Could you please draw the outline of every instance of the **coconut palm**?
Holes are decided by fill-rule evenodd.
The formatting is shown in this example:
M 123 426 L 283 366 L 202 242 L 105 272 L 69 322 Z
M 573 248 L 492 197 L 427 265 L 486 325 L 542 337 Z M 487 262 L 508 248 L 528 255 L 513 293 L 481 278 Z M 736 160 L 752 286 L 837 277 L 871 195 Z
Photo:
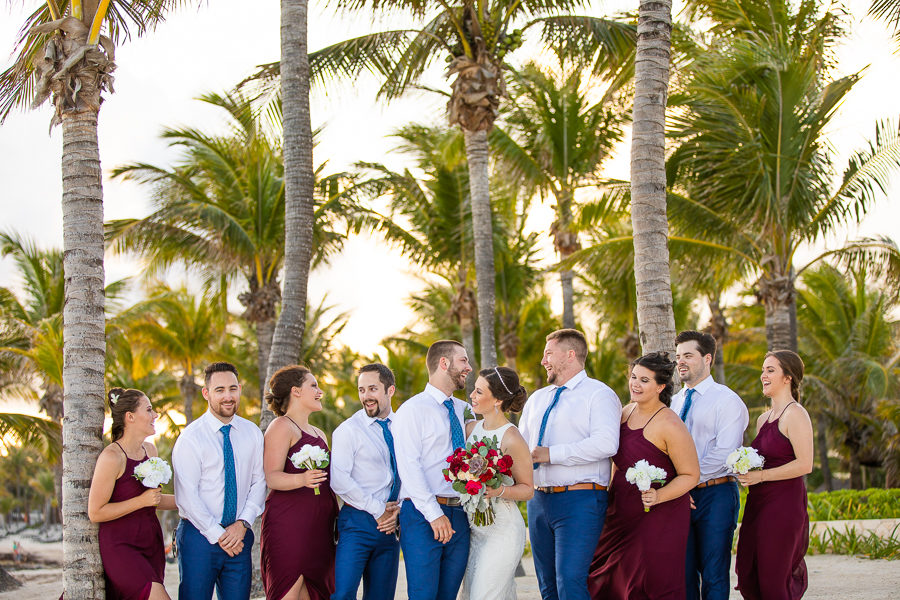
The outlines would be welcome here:
M 874 289 L 867 281 L 866 270 L 854 271 L 847 275 L 827 264 L 804 273 L 798 295 L 798 319 L 801 325 L 800 346 L 810 375 L 808 387 L 814 391 L 805 395 L 813 411 L 827 418 L 832 437 L 848 461 L 851 488 L 863 489 L 862 466 L 881 467 L 885 458 L 885 449 L 881 444 L 883 436 L 878 424 L 877 408 L 882 399 L 895 397 L 900 387 L 900 375 L 897 371 L 898 351 L 898 322 L 891 317 L 898 304 L 894 291 Z
M 567 53 L 592 60 L 594 70 L 622 74 L 630 71 L 634 34 L 634 27 L 614 20 L 566 15 L 583 4 L 573 0 L 559 0 L 555 2 L 499 0 L 489 2 L 459 1 L 454 3 L 398 0 L 386 4 L 379 1 L 353 0 L 339 3 L 343 7 L 355 9 L 370 7 L 375 11 L 394 9 L 409 13 L 421 23 L 417 28 L 377 32 L 341 42 L 310 54 L 310 68 L 313 79 L 322 81 L 335 76 L 354 78 L 363 70 L 372 71 L 385 79 L 379 95 L 389 99 L 398 96 L 419 83 L 423 75 L 438 57 L 443 56 L 449 63 L 447 75 L 454 78 L 448 108 L 449 123 L 461 126 L 465 139 L 471 197 L 481 355 L 482 364 L 494 364 L 496 356 L 494 333 L 495 278 L 492 236 L 493 230 L 489 186 L 489 159 L 488 132 L 492 127 L 505 86 L 503 79 L 504 58 L 521 45 L 526 33 L 539 32 L 542 38 Z M 264 78 L 279 74 L 280 64 L 265 65 L 258 76 Z
M 869 15 L 884 21 L 893 28 L 895 40 L 900 40 L 900 1 L 896 0 L 872 0 L 869 11 Z
M 40 4 L 26 21 L 16 42 L 17 55 L 12 65 L 0 75 L 0 122 L 15 109 L 41 105 L 50 98 L 53 105 L 52 123 L 62 125 L 63 244 L 66 279 L 64 322 L 64 356 L 66 419 L 64 425 L 64 464 L 67 495 L 63 508 L 65 528 L 63 589 L 71 597 L 103 597 L 102 565 L 96 540 L 96 526 L 90 523 L 86 515 L 87 496 L 94 463 L 102 445 L 96 423 L 101 422 L 104 403 L 104 295 L 102 189 L 97 124 L 102 92 L 112 90 L 115 46 L 133 33 L 140 35 L 156 26 L 168 9 L 182 3 L 178 0 L 48 1 Z M 101 35 L 105 24 L 107 35 Z
M 277 369 L 295 362 L 301 351 L 305 330 L 308 280 L 311 260 L 314 252 L 314 236 L 316 205 L 314 191 L 316 180 L 313 163 L 313 135 L 311 125 L 309 95 L 310 85 L 307 34 L 308 0 L 281 0 L 281 62 L 284 66 L 280 83 L 280 89 L 283 106 L 283 143 L 285 194 L 284 240 L 285 250 L 284 289 L 281 312 L 273 332 L 267 372 L 260 377 L 265 382 Z M 265 428 L 273 415 L 267 410 L 262 414 Z
M 277 125 L 269 124 L 248 99 L 238 94 L 228 95 L 208 94 L 200 100 L 226 111 L 230 130 L 226 135 L 213 135 L 192 128 L 166 129 L 161 136 L 183 150 L 183 155 L 172 168 L 136 162 L 116 168 L 113 176 L 136 181 L 153 188 L 155 211 L 141 219 L 121 219 L 107 223 L 107 235 L 114 251 L 134 253 L 146 261 L 151 275 L 157 274 L 174 264 L 185 264 L 191 273 L 200 274 L 204 287 L 222 290 L 222 284 L 241 278 L 248 289 L 237 297 L 246 310 L 241 316 L 255 326 L 258 343 L 257 362 L 259 382 L 265 382 L 270 350 L 281 293 L 278 277 L 285 260 L 285 190 Z M 322 176 L 320 170 L 313 240 L 313 264 L 325 261 L 342 246 L 343 236 L 332 229 L 334 219 L 350 217 L 355 210 L 342 195 L 341 175 Z
M 170 368 L 175 367 L 181 374 L 178 383 L 183 405 L 183 413 L 187 425 L 193 420 L 193 407 L 201 387 L 196 381 L 204 361 L 208 360 L 223 336 L 228 315 L 222 312 L 213 298 L 206 295 L 192 295 L 186 288 L 172 289 L 161 283 L 149 287 L 148 298 L 128 310 L 134 320 L 127 326 L 130 343 L 145 349 Z
M 895 123 L 877 122 L 873 141 L 852 155 L 839 185 L 834 187 L 834 151 L 824 135 L 839 105 L 858 80 L 860 73 L 832 79 L 831 53 L 842 32 L 836 13 L 818 10 L 815 0 L 799 3 L 752 0 L 695 3 L 699 16 L 713 20 L 713 30 L 720 32 L 697 57 L 689 72 L 683 93 L 673 96 L 673 136 L 681 142 L 670 159 L 669 170 L 677 192 L 670 217 L 681 236 L 693 239 L 698 251 L 736 262 L 745 273 L 756 275 L 759 301 L 766 307 L 766 329 L 769 348 L 797 348 L 795 281 L 805 267 L 794 264 L 798 249 L 840 227 L 860 220 L 900 165 L 900 131 Z M 822 254 L 839 256 L 850 263 L 875 262 L 885 268 L 897 264 L 897 249 L 886 239 L 865 239 Z
M 497 147 L 496 155 L 512 177 L 525 184 L 529 191 L 538 191 L 542 197 L 555 201 L 556 219 L 549 229 L 560 260 L 564 261 L 580 248 L 578 233 L 573 224 L 576 206 L 576 195 L 601 182 L 600 171 L 603 162 L 622 138 L 626 118 L 614 90 L 609 89 L 596 101 L 592 99 L 596 83 L 579 65 L 563 60 L 552 70 L 543 70 L 535 63 L 529 63 L 519 70 L 512 72 L 510 89 L 511 105 L 504 117 L 505 128 L 510 132 L 508 138 L 501 129 L 493 129 L 491 142 Z M 562 267 L 560 274 L 563 302 L 563 327 L 575 328 L 573 270 Z

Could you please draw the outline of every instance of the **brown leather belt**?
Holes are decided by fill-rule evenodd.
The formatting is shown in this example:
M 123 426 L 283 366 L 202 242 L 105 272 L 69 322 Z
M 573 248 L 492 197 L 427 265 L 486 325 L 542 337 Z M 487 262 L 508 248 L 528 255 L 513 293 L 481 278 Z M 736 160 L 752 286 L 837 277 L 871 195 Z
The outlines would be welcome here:
M 573 485 L 563 486 L 553 486 L 541 487 L 535 486 L 535 490 L 545 493 L 559 493 L 568 491 L 585 490 L 598 490 L 603 491 L 607 490 L 607 486 L 602 485 L 595 483 L 578 483 Z
M 461 505 L 461 501 L 459 497 L 448 497 L 436 496 L 436 499 L 439 504 L 450 506 L 457 506 Z
M 695 488 L 704 488 L 717 485 L 731 481 L 733 481 L 733 477 L 729 476 L 724 476 L 716 478 L 698 484 Z

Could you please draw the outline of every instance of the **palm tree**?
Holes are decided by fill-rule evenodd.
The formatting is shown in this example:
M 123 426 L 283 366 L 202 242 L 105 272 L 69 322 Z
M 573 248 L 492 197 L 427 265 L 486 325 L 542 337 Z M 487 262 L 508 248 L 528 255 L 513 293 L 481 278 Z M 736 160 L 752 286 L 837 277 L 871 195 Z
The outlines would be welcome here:
M 97 125 L 102 93 L 111 90 L 115 48 L 119 41 L 128 38 L 134 29 L 139 36 L 156 25 L 167 10 L 181 3 L 177 0 L 125 0 L 92 2 L 47 0 L 27 20 L 16 43 L 18 53 L 12 66 L 0 75 L 0 122 L 14 109 L 40 105 L 52 97 L 54 110 L 51 123 L 62 125 L 63 245 L 66 279 L 64 314 L 64 401 L 66 405 L 64 467 L 66 498 L 62 509 L 65 523 L 63 589 L 71 597 L 103 597 L 102 567 L 96 540 L 96 527 L 86 517 L 87 496 L 95 460 L 102 446 L 99 429 L 104 403 L 104 262 L 102 189 Z M 100 35 L 105 22 L 109 36 Z
M 668 88 L 672 25 L 670 0 L 641 0 L 639 4 L 637 46 L 635 61 L 635 85 L 631 153 L 631 206 L 634 252 L 634 269 L 637 294 L 637 315 L 643 352 L 674 351 L 675 325 L 672 304 L 671 278 L 669 269 L 668 226 L 666 207 L 665 134 L 665 117 Z
M 285 188 L 284 227 L 285 255 L 284 290 L 282 309 L 274 330 L 265 381 L 278 369 L 294 362 L 300 354 L 305 330 L 308 279 L 314 248 L 315 201 L 314 196 L 315 176 L 313 166 L 313 136 L 311 126 L 309 97 L 310 81 L 307 35 L 308 0 L 281 0 L 281 61 L 284 66 L 280 83 L 284 117 L 283 137 Z M 265 428 L 273 415 L 264 410 L 261 426 Z
M 825 417 L 833 438 L 848 460 L 851 487 L 859 490 L 865 488 L 861 466 L 882 466 L 885 456 L 877 415 L 878 404 L 884 399 L 895 397 L 900 385 L 900 375 L 896 368 L 898 357 L 898 322 L 890 317 L 899 305 L 894 291 L 873 289 L 866 280 L 866 270 L 853 271 L 847 276 L 833 266 L 824 265 L 805 273 L 798 294 L 798 319 L 801 325 L 800 343 L 810 376 L 810 385 L 815 392 L 808 395 L 813 411 Z
M 260 384 L 265 381 L 281 292 L 278 277 L 285 260 L 285 190 L 280 145 L 275 126 L 267 124 L 250 100 L 238 94 L 226 95 L 209 94 L 200 99 L 227 112 L 231 131 L 225 135 L 212 135 L 191 128 L 167 129 L 161 135 L 184 152 L 179 162 L 171 168 L 142 163 L 135 163 L 116 168 L 113 176 L 133 180 L 153 188 L 155 211 L 141 219 L 121 219 L 107 223 L 107 235 L 115 251 L 136 253 L 148 262 L 150 274 L 156 274 L 177 263 L 184 264 L 194 273 L 200 273 L 205 288 L 215 288 L 222 292 L 229 281 L 242 277 L 248 289 L 238 296 L 245 309 L 242 317 L 255 326 L 258 343 L 257 367 Z M 342 246 L 343 236 L 333 230 L 331 225 L 336 218 L 349 218 L 355 211 L 343 198 L 340 185 L 341 175 L 321 176 L 315 216 L 313 264 L 324 261 Z
M 209 358 L 224 335 L 227 316 L 218 307 L 218 303 L 207 295 L 195 296 L 184 287 L 174 290 L 161 283 L 150 287 L 148 299 L 137 304 L 128 311 L 134 320 L 127 326 L 130 342 L 144 348 L 168 367 L 177 367 L 181 373 L 178 383 L 183 405 L 183 413 L 187 425 L 193 420 L 193 407 L 201 387 L 196 381 L 202 362 Z
M 537 191 L 545 198 L 555 200 L 556 219 L 550 228 L 555 248 L 562 262 L 580 248 L 578 232 L 573 225 L 577 194 L 600 183 L 600 167 L 622 137 L 625 118 L 614 89 L 608 89 L 596 103 L 589 98 L 594 83 L 578 65 L 568 64 L 562 56 L 558 73 L 542 70 L 536 63 L 528 63 L 521 69 L 512 73 L 510 91 L 511 107 L 503 119 L 510 137 L 496 127 L 491 134 L 497 157 L 509 171 L 510 176 L 526 183 L 529 192 Z M 569 268 L 560 268 L 563 303 L 563 327 L 575 328 L 573 270 Z
M 689 72 L 683 93 L 673 96 L 673 136 L 682 142 L 670 158 L 669 169 L 677 191 L 670 217 L 680 235 L 696 244 L 697 250 L 736 262 L 744 272 L 758 275 L 758 298 L 766 309 L 766 336 L 770 348 L 797 348 L 795 281 L 804 268 L 794 264 L 797 249 L 848 223 L 859 222 L 880 191 L 884 192 L 893 172 L 900 166 L 900 131 L 895 123 L 877 123 L 874 140 L 851 157 L 840 184 L 834 189 L 833 150 L 824 136 L 838 106 L 860 77 L 858 73 L 832 80 L 829 57 L 841 32 L 835 13 L 818 11 L 815 0 L 795 3 L 757 0 L 698 2 L 698 15 L 712 20 L 718 34 L 697 57 Z M 851 263 L 874 262 L 888 268 L 896 258 L 896 248 L 886 239 L 864 239 L 822 254 L 838 256 Z
M 423 21 L 421 28 L 376 32 L 335 44 L 309 55 L 312 78 L 321 81 L 333 76 L 354 78 L 365 69 L 385 78 L 380 95 L 389 99 L 400 95 L 417 84 L 437 57 L 444 56 L 449 64 L 447 75 L 454 78 L 447 112 L 451 125 L 459 125 L 464 133 L 469 172 L 481 355 L 482 365 L 496 364 L 496 348 L 494 330 L 495 280 L 492 234 L 493 229 L 489 187 L 489 158 L 488 133 L 493 125 L 505 86 L 503 79 L 504 56 L 521 46 L 526 31 L 539 30 L 543 38 L 570 55 L 592 59 L 595 71 L 628 72 L 633 51 L 634 28 L 618 21 L 599 18 L 565 15 L 582 4 L 573 0 L 558 0 L 553 3 L 511 0 L 484 1 L 461 0 L 457 2 L 396 0 L 386 5 L 379 0 L 341 3 L 353 9 L 361 9 L 371 4 L 372 10 L 399 9 Z M 265 65 L 257 76 L 263 79 L 279 75 L 280 64 Z M 519 21 L 526 21 L 520 29 L 511 29 Z
M 872 0 L 869 11 L 869 15 L 884 21 L 893 28 L 895 40 L 900 40 L 900 0 Z

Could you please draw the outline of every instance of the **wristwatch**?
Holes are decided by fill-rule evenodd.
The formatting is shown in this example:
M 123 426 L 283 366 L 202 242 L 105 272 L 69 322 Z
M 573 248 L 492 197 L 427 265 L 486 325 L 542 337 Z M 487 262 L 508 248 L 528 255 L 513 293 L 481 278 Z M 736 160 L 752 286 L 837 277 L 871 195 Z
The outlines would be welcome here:
M 252 528 L 252 525 L 247 521 L 243 519 L 239 519 L 238 522 L 239 522 L 248 530 Z

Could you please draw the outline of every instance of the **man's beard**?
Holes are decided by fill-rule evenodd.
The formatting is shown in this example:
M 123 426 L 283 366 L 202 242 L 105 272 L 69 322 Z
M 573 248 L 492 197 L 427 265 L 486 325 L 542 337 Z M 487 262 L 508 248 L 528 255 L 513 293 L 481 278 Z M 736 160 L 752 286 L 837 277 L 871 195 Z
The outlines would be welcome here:
M 459 391 L 465 389 L 465 378 L 462 374 L 461 369 L 455 369 L 449 366 L 448 370 L 448 374 L 455 386 L 455 390 Z

